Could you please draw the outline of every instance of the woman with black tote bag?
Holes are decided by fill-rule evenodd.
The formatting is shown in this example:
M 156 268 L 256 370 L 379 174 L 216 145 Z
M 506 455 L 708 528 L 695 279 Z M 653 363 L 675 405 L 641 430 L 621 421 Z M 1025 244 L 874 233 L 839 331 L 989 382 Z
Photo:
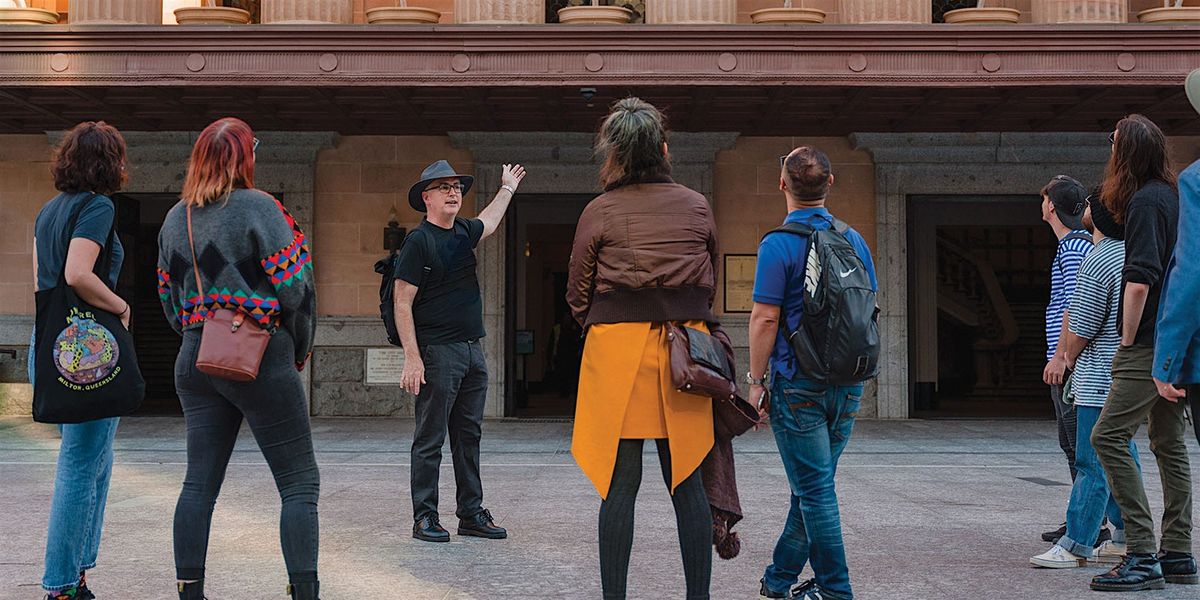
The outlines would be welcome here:
M 30 343 L 29 372 L 35 391 L 34 413 L 38 421 L 59 423 L 62 436 L 49 521 L 42 586 L 48 600 L 88 600 L 95 597 L 88 589 L 84 572 L 96 566 L 113 458 L 113 444 L 119 416 L 137 408 L 144 388 L 128 335 L 130 304 L 113 291 L 125 255 L 114 233 L 115 207 L 109 196 L 120 189 L 126 180 L 126 144 L 118 130 L 102 122 L 84 122 L 67 132 L 55 153 L 52 168 L 56 188 L 61 192 L 41 209 L 35 221 L 34 264 L 38 306 L 37 326 Z

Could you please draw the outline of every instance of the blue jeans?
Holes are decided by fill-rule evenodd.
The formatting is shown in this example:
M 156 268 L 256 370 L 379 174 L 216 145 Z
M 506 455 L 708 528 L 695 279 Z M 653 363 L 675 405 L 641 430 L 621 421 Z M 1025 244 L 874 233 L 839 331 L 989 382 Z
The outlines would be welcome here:
M 777 376 L 773 384 L 770 413 L 772 427 L 791 489 L 791 508 L 782 534 L 774 550 L 773 563 L 766 568 L 763 580 L 771 591 L 786 591 L 797 581 L 806 563 L 811 561 L 817 584 L 826 597 L 849 600 L 853 598 L 843 540 L 835 484 L 835 477 L 838 461 L 848 441 L 859 410 L 863 389 L 862 385 L 835 387 L 800 379 L 787 380 Z
M 1125 543 L 1125 526 L 1119 509 L 1109 490 L 1105 473 L 1091 442 L 1091 435 L 1102 409 L 1098 407 L 1076 405 L 1075 410 L 1077 417 L 1077 434 L 1075 464 L 1077 476 L 1072 488 L 1067 513 L 1067 534 L 1058 541 L 1059 545 L 1077 556 L 1092 557 L 1103 517 L 1107 516 L 1115 530 L 1113 542 Z M 1137 447 L 1131 439 L 1129 443 L 1132 456 L 1138 462 Z
M 107 418 L 76 424 L 60 425 L 61 442 L 49 521 L 42 586 L 47 593 L 59 592 L 78 586 L 81 571 L 93 568 L 96 564 L 113 462 L 113 444 L 119 418 Z M 34 340 L 31 335 L 30 352 L 28 361 L 30 382 L 34 381 Z

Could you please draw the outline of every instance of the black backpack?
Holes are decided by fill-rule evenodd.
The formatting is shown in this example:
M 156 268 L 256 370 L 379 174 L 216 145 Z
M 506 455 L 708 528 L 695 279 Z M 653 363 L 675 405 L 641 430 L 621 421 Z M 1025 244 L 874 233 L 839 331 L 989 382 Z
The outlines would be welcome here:
M 380 313 L 385 329 L 388 342 L 392 345 L 400 347 L 402 345 L 395 321 L 394 301 L 395 273 L 400 253 L 399 250 L 375 263 L 375 272 L 381 275 L 380 300 Z M 437 257 L 432 237 L 422 232 L 421 236 L 426 244 L 427 256 Z M 421 283 L 418 287 L 418 297 L 433 267 L 427 265 L 423 269 Z M 416 229 L 405 240 L 405 244 L 417 234 Z
M 818 230 L 806 224 L 788 223 L 768 233 L 783 232 L 807 237 L 803 313 L 798 330 L 788 333 L 788 340 L 798 363 L 799 372 L 805 377 L 833 385 L 843 385 L 861 383 L 876 376 L 879 371 L 880 346 L 877 298 L 864 262 L 845 236 L 850 226 L 835 218 L 829 230 Z

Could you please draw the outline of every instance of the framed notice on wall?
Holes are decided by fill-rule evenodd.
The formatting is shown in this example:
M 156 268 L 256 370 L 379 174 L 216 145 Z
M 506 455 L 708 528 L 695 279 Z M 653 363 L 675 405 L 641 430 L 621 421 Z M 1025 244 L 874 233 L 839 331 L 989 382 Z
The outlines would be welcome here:
M 756 254 L 725 254 L 724 259 L 724 293 L 723 297 L 724 311 L 728 313 L 750 313 L 754 302 L 752 296 L 757 258 Z

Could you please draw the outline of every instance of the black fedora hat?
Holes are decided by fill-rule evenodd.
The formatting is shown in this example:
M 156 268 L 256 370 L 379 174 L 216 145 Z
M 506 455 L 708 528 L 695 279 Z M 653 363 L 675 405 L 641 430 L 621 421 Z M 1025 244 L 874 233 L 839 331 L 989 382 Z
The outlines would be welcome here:
M 419 212 L 426 212 L 426 208 L 422 193 L 432 181 L 445 178 L 458 178 L 463 186 L 462 194 L 464 198 L 473 184 L 474 180 L 473 176 L 457 173 L 446 160 L 439 160 L 425 168 L 421 175 L 421 180 L 411 187 L 408 196 L 410 206 Z

